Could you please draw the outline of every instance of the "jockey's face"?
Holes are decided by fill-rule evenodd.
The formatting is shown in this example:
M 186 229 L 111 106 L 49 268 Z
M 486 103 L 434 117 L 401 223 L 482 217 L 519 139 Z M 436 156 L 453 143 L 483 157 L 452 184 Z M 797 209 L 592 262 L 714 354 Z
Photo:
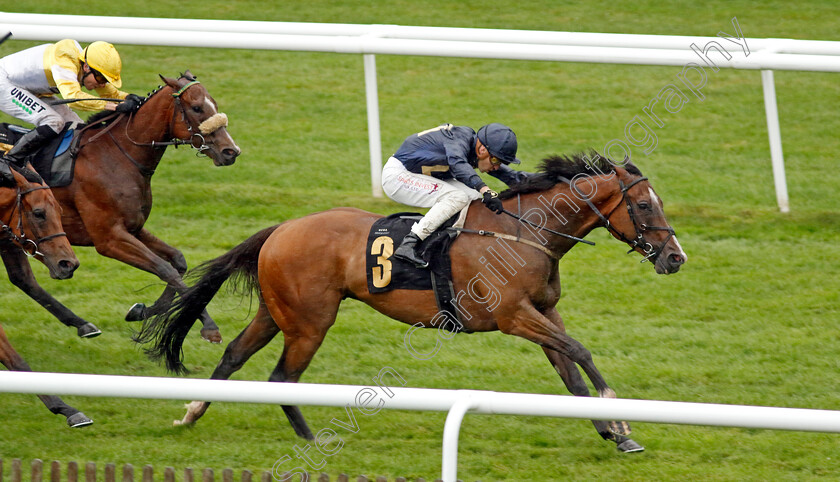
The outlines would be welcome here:
M 99 73 L 92 69 L 91 69 L 89 65 L 85 63 L 83 66 L 83 72 L 82 82 L 84 87 L 89 90 L 93 90 L 104 86 L 108 83 L 106 79 Z
M 500 160 L 492 156 L 483 144 L 479 141 L 477 141 L 476 153 L 478 159 L 477 166 L 480 172 L 485 173 L 495 171 L 501 164 Z

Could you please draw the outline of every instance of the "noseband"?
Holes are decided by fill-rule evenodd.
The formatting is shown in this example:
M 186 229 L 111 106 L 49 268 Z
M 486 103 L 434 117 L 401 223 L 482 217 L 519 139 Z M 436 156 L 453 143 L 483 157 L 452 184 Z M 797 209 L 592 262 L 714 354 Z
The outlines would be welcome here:
M 17 229 L 20 234 L 16 234 L 10 226 L 0 219 L 0 233 L 17 245 L 22 249 L 27 256 L 32 257 L 38 255 L 44 255 L 38 249 L 39 244 L 54 238 L 62 236 L 66 236 L 66 232 L 59 232 L 34 240 L 27 238 L 23 230 L 23 218 L 25 213 L 22 208 L 22 198 L 26 195 L 36 190 L 49 189 L 49 186 L 38 186 L 22 192 L 18 186 L 17 191 L 15 206 L 12 211 L 12 215 L 10 218 L 10 222 L 16 210 L 20 210 Z
M 651 260 L 655 261 L 664 249 L 671 237 L 675 236 L 675 232 L 672 227 L 650 226 L 637 222 L 635 213 L 631 203 L 626 194 L 628 190 L 640 182 L 648 180 L 643 176 L 634 180 L 630 184 L 626 185 L 619 178 L 618 181 L 622 196 L 635 231 L 636 237 L 632 240 L 627 238 L 622 232 L 618 230 L 610 223 L 609 219 L 618 207 L 618 205 L 605 217 L 596 206 L 591 201 L 588 196 L 584 195 L 572 181 L 561 177 L 560 180 L 568 183 L 573 190 L 577 193 L 579 198 L 583 199 L 594 213 L 599 217 L 605 227 L 620 239 L 632 247 L 627 254 L 633 252 L 637 247 L 643 250 L 647 255 L 640 261 L 643 262 Z M 645 231 L 666 231 L 668 236 L 658 249 L 654 249 L 653 245 L 645 240 L 644 235 Z M 619 174 L 613 171 L 617 178 Z

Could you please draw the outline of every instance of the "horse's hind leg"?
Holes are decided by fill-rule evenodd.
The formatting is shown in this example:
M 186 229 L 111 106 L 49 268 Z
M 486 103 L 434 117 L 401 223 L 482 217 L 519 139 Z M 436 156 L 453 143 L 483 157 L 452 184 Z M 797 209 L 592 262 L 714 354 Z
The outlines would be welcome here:
M 251 323 L 226 347 L 222 358 L 212 374 L 210 379 L 228 379 L 235 371 L 239 370 L 250 357 L 262 348 L 279 333 L 279 329 L 263 304 L 261 302 L 257 312 Z M 173 422 L 175 425 L 190 424 L 195 423 L 206 411 L 211 403 L 204 401 L 194 401 L 187 405 L 187 412 L 182 420 Z
M 334 324 L 341 299 L 339 292 L 322 292 L 317 297 L 299 295 L 307 291 L 293 286 L 278 285 L 268 286 L 262 283 L 261 287 L 264 298 L 268 300 L 268 306 L 284 336 L 284 347 L 283 352 L 269 379 L 273 382 L 297 382 L 308 366 L 321 344 L 329 328 Z M 286 416 L 297 435 L 308 440 L 315 439 L 306 423 L 298 406 L 282 406 Z
M 37 282 L 34 276 L 28 260 L 23 251 L 16 247 L 8 248 L 4 245 L 0 247 L 0 254 L 11 282 L 43 307 L 65 325 L 77 329 L 77 336 L 85 338 L 97 337 L 101 332 L 96 326 L 79 317 L 44 290 Z
M 292 343 L 287 343 L 278 363 L 270 376 L 269 381 L 276 382 L 297 382 L 320 344 L 320 342 L 314 347 L 310 345 L 301 347 L 302 341 L 299 339 Z M 283 405 L 282 408 L 290 424 L 298 436 L 308 440 L 313 440 L 314 437 L 305 420 L 298 406 Z M 301 353 L 296 350 L 302 349 L 311 353 L 301 368 L 299 361 L 296 367 L 292 364 L 288 364 L 287 357 L 290 352 L 290 348 L 297 353 L 292 358 L 300 358 Z M 291 367 L 295 370 L 291 372 L 287 371 L 287 367 Z
M 137 235 L 137 239 L 141 241 L 148 249 L 171 265 L 182 277 L 187 270 L 187 264 L 184 256 L 178 249 L 162 241 L 144 227 Z M 151 307 L 146 307 L 144 303 L 135 303 L 125 317 L 126 321 L 141 321 L 160 312 L 165 307 L 170 305 L 176 293 L 175 288 L 168 284 L 160 296 Z M 202 338 L 213 343 L 221 343 L 222 339 L 219 329 L 207 311 L 203 310 L 200 317 L 203 326 L 200 333 Z
M 66 417 L 68 425 L 72 428 L 77 428 L 89 425 L 93 423 L 93 421 L 76 409 L 66 404 L 63 400 L 56 396 L 48 395 L 38 395 L 38 397 L 47 407 L 53 414 L 60 414 Z M 0 362 L 11 371 L 32 371 L 28 365 L 14 349 L 11 345 L 1 325 L 0 327 Z
M 575 396 L 590 397 L 590 392 L 575 363 L 567 357 L 552 349 L 542 347 L 552 365 L 560 376 L 568 390 Z M 597 420 L 592 421 L 598 433 L 605 439 L 613 441 L 617 444 L 617 448 L 623 452 L 639 452 L 645 449 L 627 436 L 630 432 L 630 426 L 625 422 L 608 422 Z

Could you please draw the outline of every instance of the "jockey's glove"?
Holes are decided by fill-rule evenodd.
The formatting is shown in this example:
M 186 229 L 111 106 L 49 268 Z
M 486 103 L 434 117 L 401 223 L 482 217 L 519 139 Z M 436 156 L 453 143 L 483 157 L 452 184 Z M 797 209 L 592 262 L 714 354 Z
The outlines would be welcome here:
M 502 202 L 498 197 L 498 193 L 490 189 L 489 189 L 483 193 L 482 203 L 489 209 L 493 211 L 497 214 L 501 214 L 504 210 Z
M 128 94 L 126 98 L 119 104 L 115 107 L 114 111 L 121 113 L 130 113 L 136 110 L 143 103 L 143 98 L 137 95 L 133 94 Z

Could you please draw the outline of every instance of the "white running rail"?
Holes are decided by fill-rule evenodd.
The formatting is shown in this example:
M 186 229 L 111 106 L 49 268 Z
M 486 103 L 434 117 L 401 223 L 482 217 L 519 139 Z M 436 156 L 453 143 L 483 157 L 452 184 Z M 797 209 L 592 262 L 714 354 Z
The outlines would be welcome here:
M 442 452 L 442 479 L 446 482 L 455 482 L 457 478 L 457 457 L 458 435 L 465 413 L 519 415 L 717 426 L 819 432 L 840 433 L 840 411 L 644 400 L 589 398 L 569 396 L 484 391 L 414 388 L 380 385 L 367 386 L 274 383 L 268 382 L 33 372 L 5 372 L 0 372 L 0 392 L 151 399 L 195 400 L 250 403 L 346 407 L 362 413 L 359 406 L 369 409 L 380 402 L 383 409 L 449 412 L 445 423 Z M 374 378 L 381 383 L 384 375 Z M 387 366 L 379 373 L 387 373 Z
M 713 41 L 740 50 L 741 44 L 725 37 L 675 36 L 536 31 L 493 29 L 253 21 L 207 20 L 137 17 L 108 17 L 0 12 L 0 33 L 10 31 L 15 39 L 53 41 L 69 37 L 84 42 L 105 39 L 113 43 L 197 47 L 283 50 L 362 54 L 364 59 L 367 104 L 372 194 L 381 198 L 381 173 L 382 159 L 375 54 L 603 63 L 670 66 L 702 65 L 701 51 Z M 773 75 L 772 70 L 840 72 L 840 42 L 767 38 L 739 38 L 748 46 L 749 56 L 734 55 L 730 61 L 716 63 L 722 68 L 761 70 L 772 164 L 778 207 L 783 212 L 789 212 L 789 205 Z M 733 24 L 727 31 L 739 35 L 734 28 L 737 22 L 733 17 Z

